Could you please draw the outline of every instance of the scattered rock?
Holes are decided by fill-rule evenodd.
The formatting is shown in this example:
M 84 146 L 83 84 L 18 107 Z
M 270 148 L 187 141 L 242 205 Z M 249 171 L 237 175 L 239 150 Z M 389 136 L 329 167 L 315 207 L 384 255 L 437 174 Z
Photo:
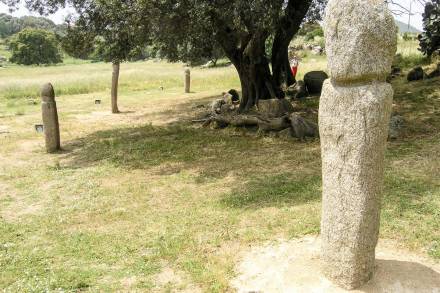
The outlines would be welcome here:
M 277 133 L 277 137 L 282 138 L 288 139 L 293 137 L 294 135 L 293 136 L 292 128 L 288 128 L 283 130 Z
M 292 105 L 288 100 L 284 99 L 270 99 L 266 100 L 259 100 L 258 103 L 258 112 L 268 117 L 272 118 L 276 118 L 285 116 L 287 114 L 293 113 L 294 110 Z
M 402 71 L 400 67 L 394 66 L 392 66 L 391 75 L 398 76 L 400 76 Z
M 293 112 L 290 116 L 291 126 L 293 136 L 300 139 L 300 140 L 304 140 L 307 137 L 319 137 L 318 126 L 314 123 L 306 120 L 300 116 L 294 113 Z
M 322 55 L 324 51 L 324 49 L 320 46 L 314 46 L 312 50 L 312 53 L 316 55 Z
M 392 140 L 399 138 L 401 134 L 401 132 L 404 127 L 405 121 L 403 117 L 398 115 L 391 117 L 389 127 L 389 139 Z
M 328 78 L 328 76 L 325 72 L 321 71 L 310 71 L 312 72 L 308 72 L 304 77 L 304 80 L 307 90 L 309 94 L 319 94 L 321 93 L 324 81 Z
M 422 67 L 418 66 L 413 69 L 408 73 L 407 78 L 408 82 L 420 80 L 423 80 L 426 76 L 426 75 Z
M 300 80 L 293 85 L 288 88 L 286 94 L 293 99 L 297 100 L 300 99 L 307 97 L 308 93 L 307 94 L 307 89 L 304 81 Z
M 229 90 L 228 94 L 230 94 L 232 96 L 231 101 L 233 104 L 238 103 L 239 103 L 240 99 L 240 96 L 237 90 L 233 89 L 230 89 L 232 90 Z
M 394 66 L 392 66 L 391 71 L 392 72 L 388 75 L 387 79 L 387 83 L 388 81 L 389 83 L 395 78 L 401 75 L 401 68 Z
M 218 99 L 212 102 L 211 107 L 211 112 L 214 113 L 220 114 L 222 106 L 226 104 L 225 100 L 222 98 L 220 99 Z
M 440 75 L 440 63 L 438 63 L 437 66 L 437 68 L 428 75 L 427 78 L 431 79 L 432 78 L 439 77 Z

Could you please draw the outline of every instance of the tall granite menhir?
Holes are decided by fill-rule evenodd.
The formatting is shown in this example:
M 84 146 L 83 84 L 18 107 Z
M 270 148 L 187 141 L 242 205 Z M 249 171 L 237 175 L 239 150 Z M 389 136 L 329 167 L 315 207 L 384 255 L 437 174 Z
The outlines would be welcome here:
M 52 153 L 57 151 L 61 149 L 60 142 L 60 136 L 58 116 L 54 90 L 52 85 L 50 83 L 43 85 L 41 94 L 42 100 L 42 116 L 44 128 L 45 139 L 46 149 L 48 153 Z
M 380 219 L 380 204 L 383 181 L 384 157 L 389 123 L 392 107 L 393 91 L 391 85 L 385 82 L 390 69 L 397 45 L 396 35 L 397 31 L 393 18 L 382 0 L 329 0 L 325 18 L 326 50 L 328 54 L 330 79 L 325 81 L 320 104 L 319 119 L 323 167 L 323 206 L 321 227 L 323 270 L 326 276 L 336 284 L 347 289 L 354 289 L 369 281 L 373 275 L 375 263 L 375 250 L 378 239 Z

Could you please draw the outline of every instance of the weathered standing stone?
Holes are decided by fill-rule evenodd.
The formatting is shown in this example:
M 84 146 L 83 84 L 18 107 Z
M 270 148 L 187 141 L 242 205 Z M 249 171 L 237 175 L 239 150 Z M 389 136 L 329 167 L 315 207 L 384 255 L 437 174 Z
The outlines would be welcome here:
M 42 116 L 44 128 L 45 139 L 46 149 L 48 153 L 52 153 L 57 151 L 61 149 L 60 142 L 60 136 L 58 116 L 54 90 L 52 85 L 49 83 L 44 85 L 41 92 L 42 100 Z
M 190 83 L 191 85 L 190 69 L 188 68 L 186 68 L 184 72 L 185 74 L 185 79 L 184 83 L 185 89 L 185 93 L 190 93 Z
M 354 289 L 366 283 L 373 275 L 375 263 L 375 250 L 378 240 L 380 213 L 380 202 L 383 178 L 384 155 L 392 106 L 393 89 L 385 80 L 390 71 L 397 44 L 396 37 L 396 29 L 393 18 L 381 0 L 330 0 L 326 14 L 326 46 L 329 56 L 329 65 L 330 79 L 324 83 L 319 112 L 319 127 L 321 140 L 323 179 L 323 205 L 321 229 L 323 269 L 325 275 L 335 283 L 347 289 Z
M 326 50 L 328 58 L 328 70 L 332 79 L 341 83 L 362 82 L 379 78 L 385 80 L 390 71 L 391 66 L 396 52 L 395 47 L 397 43 L 396 35 L 397 29 L 393 18 L 381 0 L 334 0 L 329 2 L 327 7 L 324 31 L 326 38 Z

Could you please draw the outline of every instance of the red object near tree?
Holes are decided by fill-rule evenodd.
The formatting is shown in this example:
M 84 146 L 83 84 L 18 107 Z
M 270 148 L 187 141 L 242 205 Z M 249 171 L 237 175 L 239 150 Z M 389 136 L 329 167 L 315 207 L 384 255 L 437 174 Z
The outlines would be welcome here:
M 292 72 L 293 77 L 296 78 L 296 77 L 298 70 L 298 66 L 292 66 L 291 70 Z

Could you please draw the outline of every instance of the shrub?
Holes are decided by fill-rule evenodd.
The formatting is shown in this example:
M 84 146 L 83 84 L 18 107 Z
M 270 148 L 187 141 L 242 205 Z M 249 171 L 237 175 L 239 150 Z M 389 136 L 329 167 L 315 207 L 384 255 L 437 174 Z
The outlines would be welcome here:
M 30 29 L 28 28 L 18 33 L 11 38 L 9 45 L 12 55 L 9 62 L 26 65 L 54 64 L 62 62 L 62 58 L 60 53 L 55 35 L 53 33 L 39 29 Z

